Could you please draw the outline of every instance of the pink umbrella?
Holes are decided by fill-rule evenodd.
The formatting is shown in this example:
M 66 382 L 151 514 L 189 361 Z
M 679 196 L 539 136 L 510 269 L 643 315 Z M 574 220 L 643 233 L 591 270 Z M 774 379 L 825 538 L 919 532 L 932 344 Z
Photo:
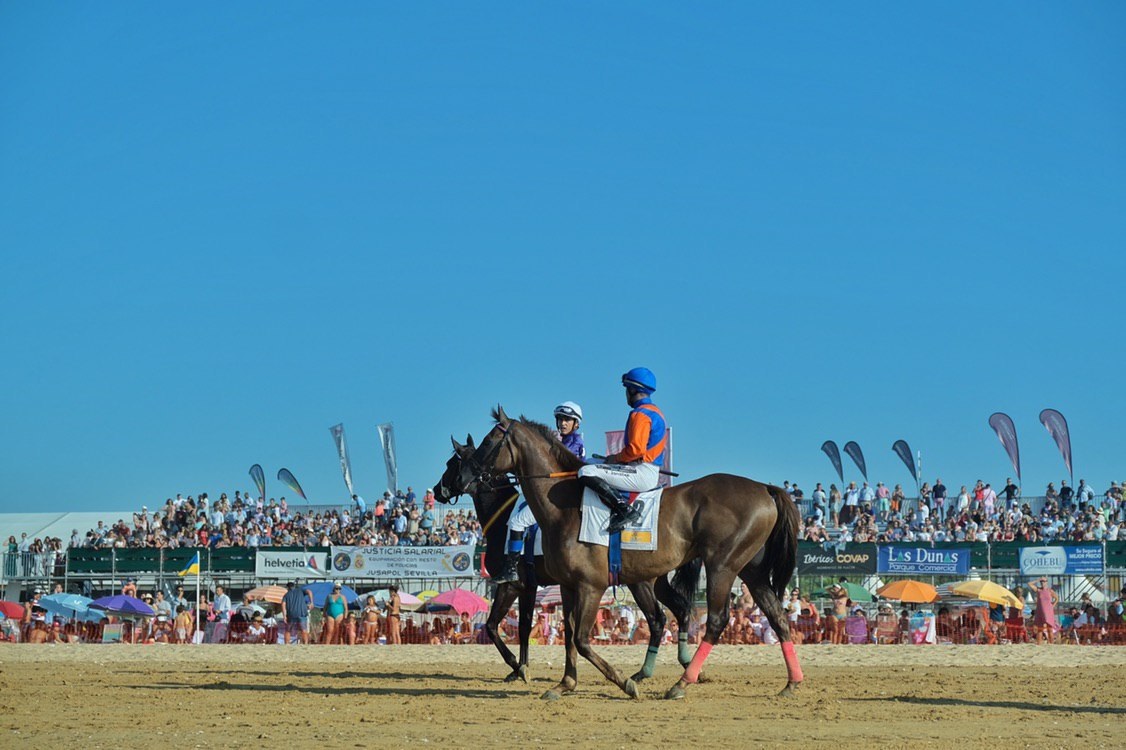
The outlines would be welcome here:
M 467 612 L 471 616 L 481 612 L 487 612 L 490 608 L 489 601 L 475 593 L 460 588 L 456 588 L 440 594 L 429 601 L 426 606 L 427 609 L 452 609 L 458 613 Z
M 561 600 L 560 587 L 556 585 L 546 587 L 537 593 L 536 598 L 536 604 L 543 607 L 553 607 L 561 605 Z M 603 593 L 600 602 L 600 606 L 609 606 L 613 604 L 615 600 L 613 592 L 609 589 Z

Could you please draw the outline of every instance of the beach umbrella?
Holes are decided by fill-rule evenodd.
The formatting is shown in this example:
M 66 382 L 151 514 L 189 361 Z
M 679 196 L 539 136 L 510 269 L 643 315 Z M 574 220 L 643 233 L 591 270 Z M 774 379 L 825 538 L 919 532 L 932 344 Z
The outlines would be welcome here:
M 332 593 L 335 583 L 326 581 L 308 584 L 302 588 L 308 589 L 313 594 L 313 602 L 315 607 L 323 607 L 329 595 Z M 358 595 L 356 591 L 347 585 L 341 585 L 341 592 L 348 604 L 355 602 Z
M 560 586 L 555 585 L 545 587 L 538 592 L 536 596 L 536 604 L 542 607 L 553 607 L 561 605 L 561 599 Z M 608 589 L 603 594 L 600 600 L 600 606 L 609 606 L 613 604 L 615 600 L 612 591 Z
M 263 585 L 245 592 L 256 600 L 261 600 L 275 604 L 280 604 L 284 598 L 288 590 L 286 587 L 277 585 Z
M 891 582 L 878 589 L 876 593 L 882 598 L 911 603 L 927 603 L 935 601 L 939 596 L 935 587 L 923 582 L 908 579 Z
M 442 593 L 434 597 L 426 603 L 426 611 L 440 611 L 446 609 L 451 609 L 459 613 L 468 612 L 471 616 L 481 612 L 487 612 L 490 607 L 490 602 L 477 594 L 460 588 L 455 588 Z
M 146 603 L 139 599 L 128 595 L 119 594 L 114 596 L 104 597 L 94 600 L 88 605 L 90 609 L 102 610 L 119 614 L 149 616 L 155 615 L 155 610 Z
M 848 593 L 850 599 L 854 601 L 863 601 L 868 602 L 873 601 L 873 597 L 871 593 L 861 585 L 849 582 L 845 582 L 839 585 L 844 587 Z M 813 592 L 813 597 L 830 597 L 829 587 Z
M 54 616 L 60 616 L 66 618 L 82 619 L 88 614 L 89 606 L 94 600 L 77 594 L 66 593 L 60 593 L 42 597 L 38 605 Z M 101 617 L 101 612 L 95 612 L 97 618 Z
M 13 619 L 21 619 L 24 615 L 25 610 L 24 606 L 15 602 L 7 601 L 0 601 L 0 611 L 5 617 Z
M 423 604 L 422 600 L 412 594 L 405 592 L 399 592 L 401 608 L 414 610 Z M 359 600 L 361 604 L 366 601 L 367 596 L 374 596 L 376 601 L 382 603 L 387 601 L 390 597 L 390 593 L 388 589 L 384 588 L 370 591 L 361 595 Z
M 948 591 L 951 596 L 974 599 L 991 603 L 1015 607 L 1023 607 L 1023 602 L 1010 591 L 1004 587 L 987 580 L 969 580 L 961 582 L 943 585 L 939 590 Z
M 440 592 L 433 590 L 424 590 L 415 593 L 414 596 L 418 598 L 422 602 L 427 602 L 436 597 L 439 596 Z

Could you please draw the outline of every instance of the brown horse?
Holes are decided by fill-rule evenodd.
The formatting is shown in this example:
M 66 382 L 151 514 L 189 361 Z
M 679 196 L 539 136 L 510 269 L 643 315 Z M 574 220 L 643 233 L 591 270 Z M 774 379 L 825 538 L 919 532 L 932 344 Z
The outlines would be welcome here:
M 498 584 L 485 626 L 486 631 L 505 662 L 513 670 L 504 680 L 510 682 L 519 679 L 528 682 L 529 643 L 537 585 L 551 585 L 556 583 L 546 572 L 542 554 L 534 557 L 534 566 L 520 565 L 520 580 Z M 454 490 L 463 464 L 476 451 L 471 435 L 464 446 L 453 439 L 454 455 L 448 460 L 445 472 L 433 490 L 440 502 L 449 503 L 465 492 L 471 495 L 477 516 L 485 525 L 485 568 L 491 574 L 503 567 L 507 537 L 507 522 L 519 493 L 507 481 L 497 484 L 478 482 L 473 487 Z M 654 582 L 641 582 L 628 586 L 648 623 L 650 632 L 649 647 L 642 667 L 631 679 L 641 681 L 652 676 L 666 622 L 665 616 L 658 602 L 669 608 L 678 623 L 678 658 L 684 667 L 689 663 L 688 622 L 692 607 L 691 600 L 697 584 L 700 567 L 696 560 L 677 570 L 671 584 L 666 576 L 661 576 Z M 500 637 L 499 626 L 513 604 L 519 600 L 519 659 L 515 656 Z
M 803 679 L 780 599 L 795 569 L 799 513 L 787 493 L 778 487 L 727 474 L 714 474 L 665 490 L 658 515 L 660 548 L 653 552 L 622 551 L 622 583 L 653 580 L 701 556 L 707 575 L 708 616 L 704 638 L 680 680 L 666 692 L 666 698 L 683 698 L 688 684 L 696 683 L 705 660 L 727 625 L 729 595 L 737 575 L 744 581 L 780 639 L 789 677 L 781 695 L 790 695 Z M 463 488 L 505 473 L 515 474 L 542 530 L 546 572 L 560 582 L 565 624 L 566 663 L 563 681 L 543 695 L 543 699 L 557 699 L 577 685 L 577 656 L 581 654 L 631 697 L 638 697 L 635 681 L 624 678 L 592 649 L 589 639 L 601 595 L 607 587 L 608 548 L 578 541 L 583 490 L 572 474 L 584 465 L 542 425 L 523 418 L 512 420 L 499 407 L 492 413 L 496 424 L 471 457 L 463 463 L 458 485 Z

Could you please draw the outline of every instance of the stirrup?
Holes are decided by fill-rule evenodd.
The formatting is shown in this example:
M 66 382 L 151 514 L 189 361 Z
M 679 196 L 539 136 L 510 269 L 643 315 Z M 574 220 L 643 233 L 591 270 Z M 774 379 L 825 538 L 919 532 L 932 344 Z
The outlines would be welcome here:
M 505 561 L 505 567 L 493 580 L 496 584 L 516 582 L 519 580 L 519 566 L 521 553 L 507 553 Z
M 625 506 L 624 508 L 619 506 L 612 511 L 607 530 L 611 534 L 621 532 L 627 526 L 641 519 L 640 510 L 632 506 Z

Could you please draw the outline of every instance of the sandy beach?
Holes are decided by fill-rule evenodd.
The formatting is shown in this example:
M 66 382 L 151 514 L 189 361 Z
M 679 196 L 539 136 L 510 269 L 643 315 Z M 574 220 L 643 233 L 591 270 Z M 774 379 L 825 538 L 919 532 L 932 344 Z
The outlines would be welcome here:
M 0 709 L 9 743 L 85 747 L 139 747 L 157 741 L 180 747 L 427 745 L 494 746 L 498 743 L 540 746 L 620 747 L 704 741 L 715 747 L 768 747 L 808 740 L 886 747 L 1077 747 L 1118 747 L 1126 727 L 1126 648 L 1102 647 L 815 646 L 799 649 L 807 680 L 795 698 L 777 699 L 786 675 L 777 647 L 717 647 L 705 671 L 710 681 L 690 688 L 687 701 L 667 702 L 660 698 L 680 674 L 673 649 L 663 649 L 655 678 L 642 684 L 643 700 L 631 701 L 586 663 L 580 662 L 578 690 L 555 704 L 537 698 L 560 678 L 563 653 L 560 647 L 533 647 L 531 684 L 503 684 L 506 669 L 490 646 L 328 647 L 220 646 L 6 646 L 0 649 Z M 601 649 L 613 665 L 632 674 L 644 656 L 640 646 Z

